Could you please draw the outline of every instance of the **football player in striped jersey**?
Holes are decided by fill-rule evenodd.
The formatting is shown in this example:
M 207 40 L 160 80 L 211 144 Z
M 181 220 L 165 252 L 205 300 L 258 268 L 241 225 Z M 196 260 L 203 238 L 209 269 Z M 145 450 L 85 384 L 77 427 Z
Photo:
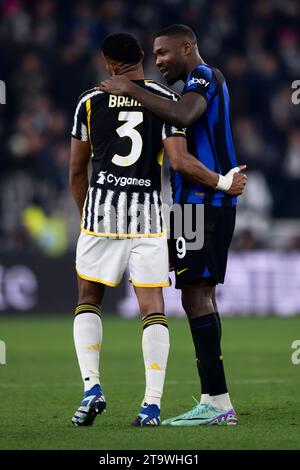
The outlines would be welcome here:
M 72 133 L 70 172 L 71 190 L 81 216 L 81 233 L 77 244 L 76 267 L 78 276 L 79 296 L 74 322 L 74 339 L 79 364 L 84 384 L 84 398 L 72 419 L 73 425 L 82 426 L 92 424 L 96 416 L 106 409 L 106 401 L 99 380 L 99 363 L 102 340 L 101 305 L 106 285 L 114 287 L 119 284 L 127 266 L 140 308 L 143 324 L 142 345 L 146 378 L 146 389 L 139 413 L 133 422 L 133 426 L 160 425 L 160 403 L 162 395 L 169 348 L 168 326 L 164 311 L 162 287 L 169 285 L 167 238 L 162 216 L 161 187 L 161 170 L 163 149 L 167 152 L 171 165 L 195 182 L 215 189 L 220 179 L 218 174 L 209 170 L 188 153 L 184 129 L 173 126 L 156 117 L 137 100 L 124 96 L 117 96 L 92 88 L 81 95 L 76 108 Z M 102 53 L 108 73 L 112 75 L 123 75 L 157 96 L 175 101 L 179 98 L 172 90 L 152 80 L 145 80 L 142 64 L 143 53 L 136 39 L 129 34 L 121 33 L 107 37 L 102 46 Z M 236 180 L 231 190 L 235 195 L 243 191 L 242 181 Z M 88 166 L 90 162 L 92 168 L 90 180 L 88 180 Z

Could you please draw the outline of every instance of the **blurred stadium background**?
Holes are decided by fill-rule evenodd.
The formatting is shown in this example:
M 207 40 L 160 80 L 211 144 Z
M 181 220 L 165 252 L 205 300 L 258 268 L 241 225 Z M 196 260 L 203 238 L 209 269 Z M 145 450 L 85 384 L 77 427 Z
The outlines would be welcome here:
M 78 215 L 68 189 L 68 167 L 71 124 L 77 98 L 86 89 L 93 87 L 106 76 L 100 60 L 99 47 L 104 37 L 111 32 L 126 31 L 136 34 L 145 50 L 146 77 L 161 80 L 152 56 L 153 35 L 162 27 L 174 23 L 185 23 L 195 30 L 199 41 L 200 52 L 206 62 L 221 69 L 227 79 L 231 96 L 234 133 L 238 162 L 248 164 L 248 185 L 246 193 L 239 201 L 238 217 L 225 286 L 219 288 L 220 311 L 224 314 L 265 314 L 292 315 L 300 312 L 300 107 L 292 102 L 292 83 L 300 77 L 300 4 L 298 0 L 256 0 L 250 1 L 224 0 L 89 0 L 85 1 L 25 0 L 1 0 L 0 5 L 0 79 L 6 83 L 6 105 L 0 105 L 0 314 L 23 312 L 51 313 L 70 312 L 76 303 L 76 287 L 74 271 L 74 256 L 79 227 Z M 105 310 L 133 317 L 138 309 L 126 278 L 121 287 L 106 295 Z M 182 315 L 178 292 L 172 288 L 164 290 L 168 313 Z M 165 202 L 169 197 L 167 164 L 164 173 Z
M 6 84 L 6 104 L 0 104 L 0 362 L 0 368 L 1 418 L 0 449 L 184 449 L 299 449 L 299 364 L 299 348 L 291 358 L 299 329 L 300 295 L 300 117 L 299 91 L 292 88 L 293 81 L 300 80 L 300 0 L 84 0 L 0 0 L 0 80 Z M 74 270 L 75 247 L 79 231 L 78 215 L 68 189 L 70 130 L 78 96 L 106 76 L 100 61 L 99 47 L 106 34 L 126 30 L 137 35 L 146 53 L 146 77 L 161 80 L 152 58 L 152 38 L 160 28 L 173 23 L 184 23 L 192 27 L 198 36 L 200 52 L 204 59 L 224 72 L 230 89 L 235 142 L 239 163 L 247 163 L 248 185 L 246 194 L 240 198 L 236 231 L 232 246 L 225 285 L 218 288 L 218 303 L 222 315 L 250 316 L 246 318 L 228 318 L 223 323 L 223 347 L 230 390 L 239 412 L 239 425 L 234 429 L 174 429 L 139 430 L 129 426 L 143 391 L 143 363 L 140 348 L 140 320 L 127 321 L 112 315 L 104 315 L 106 344 L 103 349 L 101 379 L 109 401 L 109 410 L 92 431 L 71 429 L 70 420 L 81 392 L 81 383 L 72 340 L 72 313 L 77 300 L 76 280 Z M 171 348 L 162 412 L 164 419 L 191 407 L 191 395 L 198 396 L 198 383 L 188 322 L 173 317 L 170 321 Z M 133 317 L 139 312 L 127 277 L 118 289 L 107 289 L 104 312 Z M 167 315 L 183 316 L 179 293 L 172 287 L 164 290 Z M 165 203 L 170 199 L 167 164 L 164 173 Z M 295 318 L 255 318 L 271 314 Z

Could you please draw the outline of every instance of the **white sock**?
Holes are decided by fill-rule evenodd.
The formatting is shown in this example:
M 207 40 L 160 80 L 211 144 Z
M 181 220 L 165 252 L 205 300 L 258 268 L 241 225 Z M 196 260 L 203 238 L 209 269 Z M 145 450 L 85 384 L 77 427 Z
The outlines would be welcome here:
M 225 409 L 233 408 L 229 395 L 229 393 L 224 393 L 226 394 L 222 394 L 214 396 L 210 396 L 210 403 L 213 407 L 224 410 Z
M 211 403 L 210 402 L 210 398 L 209 394 L 201 394 L 200 403 L 202 405 Z
M 99 377 L 99 367 L 100 351 L 102 340 L 102 324 L 100 316 L 95 313 L 84 311 L 84 313 L 77 314 L 75 317 L 73 330 L 74 340 L 77 356 L 82 378 L 84 383 L 84 391 L 88 390 L 96 384 L 100 384 Z
M 167 327 L 160 324 L 153 324 L 146 327 L 143 332 L 142 345 L 145 368 L 146 386 L 144 399 L 142 405 L 146 402 L 148 404 L 155 404 L 160 408 L 160 402 L 163 392 L 166 368 L 169 350 L 169 332 Z

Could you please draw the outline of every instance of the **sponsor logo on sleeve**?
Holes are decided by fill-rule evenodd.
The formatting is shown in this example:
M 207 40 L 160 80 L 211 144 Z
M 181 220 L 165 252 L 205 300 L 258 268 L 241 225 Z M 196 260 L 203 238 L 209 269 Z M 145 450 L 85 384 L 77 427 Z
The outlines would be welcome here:
M 203 85 L 205 89 L 206 88 L 209 86 L 210 82 L 205 80 L 205 79 L 193 77 L 188 83 L 187 86 L 190 87 L 196 87 L 198 85 Z

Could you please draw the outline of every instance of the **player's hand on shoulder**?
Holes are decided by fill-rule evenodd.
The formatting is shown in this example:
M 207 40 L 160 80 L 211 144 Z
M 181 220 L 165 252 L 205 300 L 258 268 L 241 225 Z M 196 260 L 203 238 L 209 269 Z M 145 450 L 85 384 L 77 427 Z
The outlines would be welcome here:
M 101 82 L 99 87 L 96 88 L 98 89 L 105 92 L 116 95 L 124 95 L 129 94 L 131 85 L 132 83 L 127 77 L 118 75 L 119 76 L 112 76 L 112 77 Z

